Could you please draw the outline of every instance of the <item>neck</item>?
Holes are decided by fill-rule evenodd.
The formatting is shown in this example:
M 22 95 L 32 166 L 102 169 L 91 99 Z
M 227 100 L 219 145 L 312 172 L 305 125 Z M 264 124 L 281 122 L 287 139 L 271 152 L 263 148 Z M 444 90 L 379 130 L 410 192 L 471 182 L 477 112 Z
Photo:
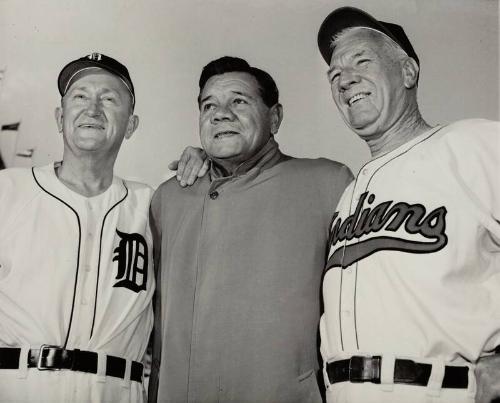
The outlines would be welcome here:
M 255 162 L 261 158 L 263 153 L 264 155 L 272 146 L 272 142 L 270 137 L 269 140 L 256 151 L 255 154 L 250 157 L 244 161 L 228 159 L 212 158 L 212 161 L 216 163 L 220 169 L 219 175 L 223 176 L 234 176 L 241 166 L 253 166 Z
M 76 159 L 63 157 L 63 162 L 56 170 L 56 175 L 63 184 L 72 190 L 86 197 L 91 197 L 102 193 L 108 189 L 112 182 L 113 178 L 113 172 L 114 160 L 110 161 L 97 161 L 92 158 L 80 158 Z
M 277 143 L 272 136 L 268 141 L 257 153 L 247 160 L 235 165 L 229 165 L 224 163 L 228 161 L 212 158 L 211 175 L 211 179 L 225 177 L 242 175 L 257 167 L 260 169 L 267 169 L 283 160 L 288 158 L 281 153 Z
M 431 127 L 422 117 L 418 109 L 418 108 L 408 110 L 391 128 L 375 139 L 368 139 L 367 143 L 370 149 L 372 159 L 387 153 L 410 141 L 431 128 Z
M 222 167 L 223 176 L 233 176 L 236 170 L 241 164 L 241 162 L 237 162 L 229 160 L 219 159 L 214 159 L 214 161 L 218 164 L 221 169 Z

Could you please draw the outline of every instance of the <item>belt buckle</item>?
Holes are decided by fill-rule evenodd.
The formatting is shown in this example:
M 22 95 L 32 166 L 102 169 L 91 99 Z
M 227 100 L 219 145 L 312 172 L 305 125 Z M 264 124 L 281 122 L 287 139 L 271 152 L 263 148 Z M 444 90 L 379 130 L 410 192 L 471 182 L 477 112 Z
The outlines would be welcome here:
M 363 376 L 364 370 L 365 357 L 361 356 L 352 356 L 349 360 L 349 381 L 353 383 L 361 383 L 366 381 Z
M 376 384 L 380 384 L 380 372 L 381 356 L 352 356 L 349 361 L 349 381 L 353 383 L 371 382 Z
M 62 368 L 55 366 L 55 352 L 60 351 L 64 350 L 60 346 L 44 344 L 40 348 L 36 368 L 41 371 L 46 370 L 58 371 Z M 47 362 L 50 354 L 51 358 L 51 363 Z M 52 356 L 50 353 L 52 349 L 56 351 L 52 354 Z

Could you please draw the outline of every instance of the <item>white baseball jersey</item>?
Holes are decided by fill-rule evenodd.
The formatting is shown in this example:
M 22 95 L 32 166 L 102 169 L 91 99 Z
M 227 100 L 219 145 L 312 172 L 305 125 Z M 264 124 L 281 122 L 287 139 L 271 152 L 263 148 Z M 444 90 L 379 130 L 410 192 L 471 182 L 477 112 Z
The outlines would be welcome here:
M 111 186 L 103 193 L 94 197 L 85 197 L 70 190 L 59 181 L 52 164 L 41 168 L 27 169 L 10 169 L 0 172 L 0 347 L 21 347 L 25 351 L 30 348 L 37 349 L 44 343 L 69 348 L 99 352 L 98 375 L 68 370 L 54 371 L 40 371 L 36 368 L 26 368 L 26 361 L 21 359 L 21 367 L 17 370 L 0 369 L 0 401 L 94 402 L 125 401 L 142 402 L 144 391 L 142 383 L 103 375 L 105 370 L 105 354 L 141 362 L 146 349 L 153 321 L 151 301 L 154 289 L 154 278 L 152 264 L 152 241 L 148 221 L 148 214 L 152 189 L 145 185 L 114 177 Z
M 467 365 L 490 353 L 500 342 L 500 130 L 499 123 L 483 120 L 463 120 L 447 126 L 434 128 L 398 148 L 367 163 L 343 194 L 333 218 L 331 230 L 331 247 L 323 284 L 325 312 L 321 320 L 321 351 L 326 362 L 357 355 L 378 355 L 413 359 L 419 362 L 438 361 L 455 365 Z M 331 384 L 332 390 L 348 387 L 369 389 L 371 394 L 380 389 L 380 384 Z M 412 392 L 404 397 L 408 403 L 412 394 L 426 388 L 416 386 L 397 386 Z M 451 401 L 460 402 L 455 394 Z M 393 401 L 403 401 L 400 396 Z

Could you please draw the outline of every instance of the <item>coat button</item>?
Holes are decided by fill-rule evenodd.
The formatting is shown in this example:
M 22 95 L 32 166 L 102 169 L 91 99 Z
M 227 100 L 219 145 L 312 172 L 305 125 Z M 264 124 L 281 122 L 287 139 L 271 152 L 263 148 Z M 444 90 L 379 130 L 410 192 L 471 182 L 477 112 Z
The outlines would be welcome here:
M 219 194 L 217 191 L 214 191 L 209 194 L 211 195 L 209 195 L 212 200 L 214 200 L 218 198 Z

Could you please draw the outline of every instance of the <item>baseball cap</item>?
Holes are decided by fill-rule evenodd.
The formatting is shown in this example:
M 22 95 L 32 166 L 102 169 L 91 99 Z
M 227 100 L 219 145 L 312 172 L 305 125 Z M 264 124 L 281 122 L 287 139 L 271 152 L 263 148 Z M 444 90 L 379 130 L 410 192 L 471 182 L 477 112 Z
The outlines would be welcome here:
M 419 59 L 402 27 L 396 24 L 379 21 L 369 14 L 359 9 L 352 7 L 341 7 L 330 13 L 323 22 L 318 33 L 318 47 L 325 61 L 329 66 L 333 52 L 332 39 L 336 35 L 345 29 L 353 27 L 364 27 L 376 30 L 386 35 L 399 45 L 403 50 L 419 64 Z
M 75 60 L 67 64 L 61 71 L 58 77 L 58 86 L 59 92 L 63 97 L 79 73 L 84 70 L 92 68 L 101 68 L 112 73 L 121 79 L 132 95 L 132 104 L 135 105 L 135 94 L 134 87 L 127 68 L 122 64 L 116 60 L 110 57 L 100 53 L 95 52 Z

